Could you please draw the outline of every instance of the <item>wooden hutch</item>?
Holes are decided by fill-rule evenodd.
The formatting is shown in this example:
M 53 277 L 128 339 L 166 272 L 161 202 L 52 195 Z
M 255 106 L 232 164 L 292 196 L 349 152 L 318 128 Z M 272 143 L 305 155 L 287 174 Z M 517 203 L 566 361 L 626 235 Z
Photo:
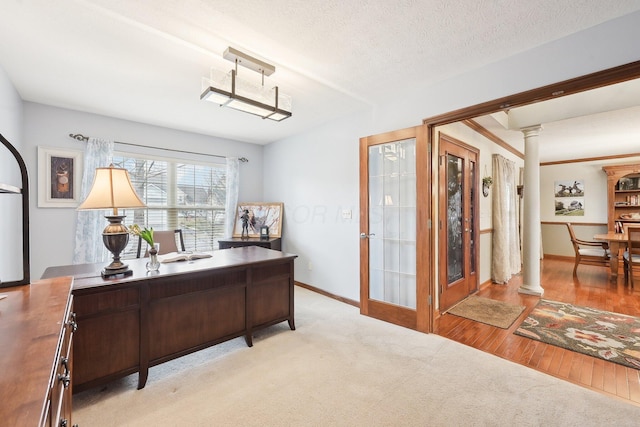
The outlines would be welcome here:
M 623 223 L 636 223 L 640 224 L 640 164 L 632 164 L 630 165 L 623 165 L 603 166 L 603 169 L 607 176 L 608 214 L 608 230 L 614 230 L 616 220 Z

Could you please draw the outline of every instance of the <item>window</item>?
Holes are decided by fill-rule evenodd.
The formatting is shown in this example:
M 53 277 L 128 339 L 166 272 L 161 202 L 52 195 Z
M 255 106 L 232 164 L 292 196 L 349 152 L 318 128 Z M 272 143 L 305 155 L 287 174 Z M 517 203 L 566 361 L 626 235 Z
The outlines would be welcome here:
M 120 209 L 121 213 L 126 216 L 126 225 L 136 224 L 159 230 L 182 229 L 186 250 L 210 251 L 218 248 L 217 241 L 224 236 L 226 187 L 226 167 L 222 164 L 208 164 L 158 158 L 138 157 L 130 154 L 116 153 L 113 158 L 114 165 L 128 170 L 133 186 L 147 207 L 143 209 Z M 121 256 L 124 258 L 136 257 L 138 238 L 131 238 L 127 247 Z

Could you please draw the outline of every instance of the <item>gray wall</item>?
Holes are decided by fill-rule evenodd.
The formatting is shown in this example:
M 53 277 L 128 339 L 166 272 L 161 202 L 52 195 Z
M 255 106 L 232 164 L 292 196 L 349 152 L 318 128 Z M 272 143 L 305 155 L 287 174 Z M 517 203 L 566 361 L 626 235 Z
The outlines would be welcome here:
M 32 278 L 39 278 L 47 266 L 72 264 L 76 212 L 74 208 L 39 208 L 37 194 L 37 146 L 43 146 L 70 149 L 83 150 L 85 144 L 68 137 L 68 133 L 81 133 L 86 135 L 152 147 L 191 151 L 218 155 L 244 157 L 249 159 L 249 163 L 240 163 L 240 200 L 262 200 L 263 152 L 262 146 L 217 138 L 91 114 L 26 102 L 24 108 L 25 129 L 24 134 L 23 156 L 32 173 L 30 207 L 31 205 Z M 150 149 L 138 149 L 116 145 L 116 150 L 134 150 L 155 155 L 182 157 L 179 153 L 169 154 Z

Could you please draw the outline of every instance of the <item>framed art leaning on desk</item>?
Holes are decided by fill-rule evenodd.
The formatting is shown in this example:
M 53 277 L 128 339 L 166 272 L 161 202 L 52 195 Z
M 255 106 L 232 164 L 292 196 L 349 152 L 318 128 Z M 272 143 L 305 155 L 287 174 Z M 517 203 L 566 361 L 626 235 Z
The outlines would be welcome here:
M 283 203 L 276 202 L 272 203 L 263 202 L 251 203 L 239 203 L 236 210 L 236 218 L 233 231 L 233 237 L 260 237 L 260 227 L 267 226 L 269 230 L 269 236 L 273 238 L 281 237 L 283 217 Z M 247 220 L 247 230 L 244 229 L 244 220 Z M 248 218 L 244 218 L 245 212 Z

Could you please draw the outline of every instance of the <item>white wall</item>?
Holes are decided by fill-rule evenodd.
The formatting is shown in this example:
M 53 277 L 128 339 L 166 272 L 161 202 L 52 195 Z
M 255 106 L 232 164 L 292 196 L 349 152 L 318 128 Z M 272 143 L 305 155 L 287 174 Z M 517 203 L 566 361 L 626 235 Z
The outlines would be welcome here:
M 320 287 L 331 293 L 359 301 L 359 289 L 353 286 L 359 279 L 359 202 L 359 176 L 358 159 L 359 155 L 358 130 L 364 126 L 369 119 L 366 115 L 354 115 L 315 129 L 301 137 L 296 137 L 266 146 L 264 158 L 264 192 L 265 200 L 283 202 L 285 213 L 283 225 L 283 251 L 299 255 L 295 262 L 295 279 L 304 283 Z M 342 210 L 351 211 L 352 219 L 346 219 L 342 217 Z
M 67 137 L 71 133 L 81 133 L 85 135 L 154 147 L 228 156 L 246 157 L 250 161 L 240 165 L 240 200 L 262 200 L 263 147 L 258 145 L 212 137 L 91 114 L 26 102 L 24 106 L 24 116 L 25 124 L 22 154 L 32 176 L 30 184 L 31 234 L 31 274 L 34 279 L 39 278 L 47 266 L 72 264 L 76 212 L 74 208 L 39 208 L 37 201 L 37 146 L 44 146 L 68 149 L 84 150 L 85 143 Z M 159 155 L 158 150 L 141 150 L 136 151 Z M 133 148 L 116 145 L 117 150 L 127 151 Z
M 334 221 L 319 225 L 311 219 L 293 224 L 285 218 L 285 250 L 299 254 L 300 260 L 296 266 L 296 279 L 338 295 L 359 300 L 358 201 L 358 138 L 420 124 L 422 119 L 608 68 L 639 60 L 640 54 L 636 45 L 640 35 L 640 13 L 634 13 L 489 65 L 431 86 L 410 88 L 407 94 L 383 106 L 372 107 L 367 113 L 327 124 L 321 127 L 270 145 L 265 148 L 265 170 L 274 171 L 265 175 L 265 197 L 283 200 L 290 208 L 302 206 L 329 206 L 332 213 L 338 206 L 354 206 L 354 220 L 346 227 Z M 313 270 L 308 271 L 305 264 L 312 261 Z
M 569 240 L 569 235 L 565 223 L 569 222 L 573 223 L 577 237 L 586 240 L 592 240 L 594 234 L 607 232 L 608 210 L 607 177 L 602 167 L 606 165 L 623 164 L 636 164 L 640 161 L 640 157 L 631 157 L 614 160 L 603 160 L 542 166 L 540 175 L 541 205 L 541 221 L 560 224 L 542 224 L 542 241 L 544 254 L 572 257 L 574 256 L 574 250 Z M 555 216 L 555 208 L 554 187 L 556 181 L 572 181 L 576 179 L 583 179 L 585 192 L 584 201 L 584 216 Z M 545 137 L 542 131 L 541 138 Z
M 583 223 L 607 223 L 607 177 L 602 168 L 603 162 L 598 162 L 570 163 L 556 165 L 542 166 L 540 170 L 540 188 L 541 196 L 540 200 L 541 210 L 540 215 L 541 221 Z M 584 198 L 584 216 L 555 216 L 555 203 L 554 190 L 556 181 L 571 181 L 575 180 L 583 180 L 585 193 Z
M 21 206 L 22 200 L 20 195 L 0 194 L 0 228 L 1 232 L 0 257 L 0 281 L 10 282 L 23 279 L 22 252 L 22 210 Z M 22 145 L 22 136 L 23 114 L 21 98 L 2 67 L 0 67 L 0 132 L 20 153 Z M 1 144 L 0 149 L 0 183 L 9 184 L 22 189 L 20 169 L 11 153 Z

